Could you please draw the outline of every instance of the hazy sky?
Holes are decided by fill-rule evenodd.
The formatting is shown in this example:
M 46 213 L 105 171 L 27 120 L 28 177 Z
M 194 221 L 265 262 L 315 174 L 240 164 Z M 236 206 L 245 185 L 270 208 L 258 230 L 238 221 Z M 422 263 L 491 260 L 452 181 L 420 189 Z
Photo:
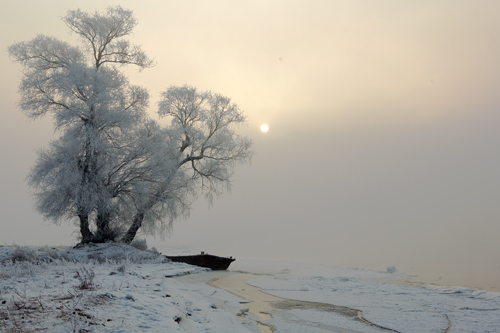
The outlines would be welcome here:
M 464 1 L 336 0 L 194 1 L 75 1 L 32 1 L 2 3 L 0 13 L 0 98 L 3 118 L 0 124 L 1 146 L 1 221 L 0 244 L 75 244 L 75 227 L 64 222 L 62 227 L 53 227 L 34 212 L 32 198 L 24 180 L 35 159 L 35 150 L 46 145 L 54 135 L 50 118 L 30 122 L 16 107 L 21 66 L 11 62 L 5 49 L 10 44 L 31 39 L 38 33 L 77 43 L 60 18 L 70 9 L 101 10 L 116 3 L 133 10 L 139 22 L 131 39 L 157 60 L 157 66 L 141 73 L 127 69 L 132 82 L 147 87 L 152 95 L 151 114 L 155 111 L 158 94 L 170 85 L 188 84 L 229 96 L 247 113 L 249 126 L 243 131 L 252 138 L 257 153 L 251 165 L 241 167 L 236 171 L 232 191 L 216 201 L 211 209 L 204 200 L 196 204 L 189 220 L 178 221 L 171 237 L 164 240 L 148 238 L 150 245 L 181 247 L 243 257 L 294 258 L 344 264 L 384 267 L 389 264 L 444 265 L 453 261 L 478 271 L 500 281 L 500 148 L 500 1 Z M 262 123 L 268 123 L 271 129 L 265 135 L 258 130 Z

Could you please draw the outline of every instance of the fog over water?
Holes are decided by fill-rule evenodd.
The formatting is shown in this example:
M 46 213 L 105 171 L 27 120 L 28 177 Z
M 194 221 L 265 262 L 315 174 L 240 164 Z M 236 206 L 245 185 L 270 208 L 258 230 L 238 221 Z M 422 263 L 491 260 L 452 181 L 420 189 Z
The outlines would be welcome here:
M 248 127 L 241 130 L 253 140 L 256 154 L 251 164 L 236 168 L 232 191 L 215 200 L 211 209 L 204 199 L 196 203 L 189 219 L 178 221 L 170 238 L 147 238 L 151 246 L 191 252 L 201 251 L 234 257 L 282 259 L 385 270 L 391 264 L 401 271 L 418 275 L 417 280 L 478 287 L 500 292 L 500 69 L 500 3 L 492 1 L 334 1 L 142 1 L 96 1 L 72 2 L 51 0 L 11 2 L 0 12 L 0 64 L 2 72 L 0 95 L 3 117 L 0 127 L 2 162 L 0 166 L 2 226 L 0 244 L 38 245 L 75 244 L 74 226 L 64 223 L 58 228 L 45 221 L 32 209 L 33 203 L 25 178 L 36 157 L 35 151 L 56 137 L 49 117 L 29 122 L 16 107 L 21 66 L 11 62 L 5 50 L 11 43 L 28 40 L 40 33 L 76 43 L 60 19 L 69 9 L 102 10 L 116 3 L 133 10 L 139 23 L 131 39 L 158 61 L 157 66 L 140 73 L 128 69 L 131 81 L 150 89 L 152 116 L 160 92 L 170 85 L 188 84 L 230 96 L 248 115 Z M 267 134 L 259 131 L 262 123 L 270 125 Z

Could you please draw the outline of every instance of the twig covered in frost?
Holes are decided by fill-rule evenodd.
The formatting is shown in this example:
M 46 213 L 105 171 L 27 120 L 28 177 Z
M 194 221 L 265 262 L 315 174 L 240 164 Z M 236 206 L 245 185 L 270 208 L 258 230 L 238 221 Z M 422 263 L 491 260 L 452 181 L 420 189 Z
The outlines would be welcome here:
M 81 268 L 76 270 L 76 279 L 77 277 L 80 282 L 80 284 L 77 288 L 81 290 L 95 290 L 96 288 L 95 284 L 94 283 L 95 274 L 93 270 L 89 268 L 89 269 L 82 267 Z

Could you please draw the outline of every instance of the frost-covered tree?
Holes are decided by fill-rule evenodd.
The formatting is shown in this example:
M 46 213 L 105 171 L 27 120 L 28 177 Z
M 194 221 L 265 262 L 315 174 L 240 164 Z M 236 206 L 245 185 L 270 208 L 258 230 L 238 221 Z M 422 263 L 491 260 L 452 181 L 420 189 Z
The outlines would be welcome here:
M 178 87 L 172 86 L 162 93 L 158 113 L 160 117 L 171 117 L 171 125 L 163 131 L 165 149 L 157 156 L 164 161 L 156 164 L 160 168 L 155 170 L 155 176 L 152 182 L 148 183 L 146 191 L 136 191 L 142 195 L 136 199 L 136 211 L 131 224 L 123 238 L 123 242 L 130 243 L 141 226 L 148 233 L 168 230 L 173 220 L 180 214 L 188 214 L 192 200 L 201 192 L 210 200 L 224 190 L 229 188 L 231 176 L 236 165 L 249 160 L 252 154 L 251 142 L 248 138 L 236 134 L 235 129 L 245 123 L 245 117 L 240 109 L 226 97 L 208 92 L 198 92 L 196 88 L 187 86 Z
M 100 242 L 120 239 L 129 244 L 140 230 L 147 234 L 166 234 L 175 218 L 188 215 L 192 202 L 201 194 L 205 194 L 210 200 L 229 187 L 232 173 L 236 165 L 249 160 L 252 154 L 250 140 L 235 133 L 235 128 L 245 123 L 245 117 L 239 108 L 226 97 L 208 92 L 201 93 L 189 86 L 170 87 L 162 95 L 158 111 L 159 117 L 168 117 L 172 120 L 170 126 L 162 127 L 155 121 L 148 118 L 145 111 L 148 106 L 148 94 L 145 89 L 131 84 L 119 69 L 120 65 L 136 65 L 141 69 L 151 67 L 154 63 L 138 48 L 122 38 L 130 34 L 136 23 L 131 11 L 117 7 L 109 8 L 105 14 L 70 11 L 63 20 L 71 30 L 80 37 L 81 47 L 75 47 L 51 37 L 39 36 L 28 42 L 18 43 L 8 47 L 11 57 L 24 66 L 24 75 L 20 87 L 21 101 L 19 105 L 29 118 L 35 118 L 49 114 L 53 116 L 55 127 L 62 135 L 39 153 L 37 161 L 28 178 L 36 193 L 38 211 L 46 218 L 57 223 L 63 219 L 76 219 L 79 224 L 82 242 Z
M 64 135 L 47 149 L 40 152 L 38 162 L 29 178 L 37 193 L 38 209 L 46 218 L 58 222 L 62 217 L 78 216 L 82 241 L 90 241 L 93 235 L 89 227 L 89 219 L 93 214 L 103 230 L 107 228 L 106 224 L 111 213 L 109 209 L 111 197 L 105 184 L 107 178 L 103 169 L 106 160 L 120 144 L 116 139 L 134 127 L 144 116 L 144 111 L 148 104 L 148 92 L 143 88 L 131 85 L 123 74 L 117 69 L 117 65 L 136 65 L 141 69 L 151 67 L 153 63 L 138 46 L 133 46 L 124 38 L 131 33 L 136 23 L 131 11 L 118 7 L 108 9 L 105 14 L 90 14 L 77 10 L 71 11 L 62 19 L 70 29 L 80 37 L 81 45 L 76 47 L 52 37 L 40 35 L 28 42 L 22 42 L 11 45 L 8 50 L 12 59 L 25 67 L 20 88 L 21 100 L 18 107 L 31 119 L 49 114 L 53 116 L 56 129 Z

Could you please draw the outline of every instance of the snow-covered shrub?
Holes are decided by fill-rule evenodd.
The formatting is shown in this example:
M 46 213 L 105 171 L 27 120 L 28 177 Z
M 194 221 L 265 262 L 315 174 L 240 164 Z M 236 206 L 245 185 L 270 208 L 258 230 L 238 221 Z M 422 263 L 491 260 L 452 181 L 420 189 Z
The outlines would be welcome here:
M 93 242 L 98 243 L 114 242 L 119 240 L 122 236 L 123 232 L 119 229 L 110 227 L 105 230 L 97 230 L 94 235 Z
M 45 247 L 41 248 L 31 247 L 0 247 L 0 278 L 28 276 L 35 276 L 36 271 L 49 267 L 49 265 L 59 265 L 67 263 L 78 263 L 82 264 L 87 263 L 99 264 L 110 263 L 116 264 L 131 263 L 161 262 L 165 259 L 157 250 L 143 251 L 129 245 L 119 243 L 104 243 L 100 244 L 90 244 L 76 248 L 68 247 L 49 248 Z
M 139 250 L 146 251 L 148 247 L 147 244 L 146 239 L 137 239 L 133 241 L 132 241 L 130 245 L 135 248 Z
M 28 247 L 16 247 L 16 248 L 10 259 L 14 262 L 28 262 L 33 263 L 37 262 L 38 257 L 37 255 L 33 249 Z
M 26 261 L 18 262 L 14 262 L 9 260 L 4 262 L 0 265 L 0 278 L 13 278 L 24 277 L 28 276 L 32 277 L 36 276 L 37 273 L 45 268 L 41 265 L 35 265 L 30 262 Z

